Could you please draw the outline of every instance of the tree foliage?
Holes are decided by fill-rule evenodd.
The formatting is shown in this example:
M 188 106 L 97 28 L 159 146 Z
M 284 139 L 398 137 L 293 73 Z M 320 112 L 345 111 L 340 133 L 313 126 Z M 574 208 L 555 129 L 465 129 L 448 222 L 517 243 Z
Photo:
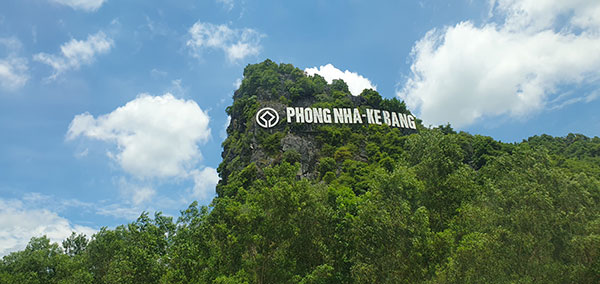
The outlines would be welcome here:
M 52 243 L 45 237 L 33 238 L 25 249 L 5 256 L 0 263 L 0 283 L 598 283 L 600 276 L 600 139 L 571 133 L 567 137 L 535 136 L 520 143 L 503 143 L 488 137 L 455 131 L 448 125 L 430 129 L 419 126 L 418 133 L 374 125 L 321 126 L 311 130 L 317 153 L 313 178 L 304 177 L 302 161 L 307 154 L 283 148 L 282 139 L 295 130 L 288 127 L 272 132 L 255 130 L 250 122 L 264 97 L 278 102 L 314 99 L 313 105 L 331 107 L 357 104 L 406 112 L 405 104 L 395 99 L 384 99 L 374 90 L 365 90 L 359 99 L 351 97 L 346 84 L 341 79 L 328 84 L 318 74 L 310 78 L 294 66 L 266 61 L 245 68 L 243 82 L 227 112 L 233 117 L 223 152 L 224 160 L 218 169 L 222 179 L 217 189 L 218 194 L 209 207 L 193 203 L 176 219 L 157 213 L 152 217 L 145 212 L 134 222 L 111 229 L 104 228 L 89 238 L 74 234 L 59 245 Z

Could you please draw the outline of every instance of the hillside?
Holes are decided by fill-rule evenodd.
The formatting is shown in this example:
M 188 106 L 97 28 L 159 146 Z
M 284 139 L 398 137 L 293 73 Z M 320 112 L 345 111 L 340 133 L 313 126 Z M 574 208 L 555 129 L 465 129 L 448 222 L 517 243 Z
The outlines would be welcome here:
M 311 179 L 318 179 L 328 172 L 317 169 L 318 165 L 323 165 L 332 161 L 319 161 L 323 157 L 334 158 L 338 161 L 349 160 L 366 163 L 378 161 L 389 156 L 375 158 L 379 153 L 374 153 L 382 142 L 381 136 L 388 135 L 392 141 L 416 131 L 409 128 L 391 128 L 384 125 L 365 125 L 365 123 L 340 124 L 324 123 L 319 124 L 301 123 L 290 123 L 285 121 L 286 114 L 283 110 L 286 106 L 330 109 L 341 108 L 381 108 L 400 113 L 410 113 L 406 108 L 405 104 L 396 99 L 384 99 L 374 90 L 364 90 L 360 96 L 351 96 L 346 84 L 341 80 L 336 80 L 330 85 L 319 75 L 307 77 L 303 71 L 288 64 L 278 65 L 269 60 L 262 63 L 248 66 L 244 72 L 244 79 L 239 89 L 234 93 L 234 104 L 226 109 L 231 118 L 231 122 L 227 130 L 228 136 L 223 145 L 223 161 L 218 169 L 222 179 L 221 185 L 227 184 L 231 173 L 242 169 L 251 163 L 255 163 L 258 170 L 283 160 L 293 164 L 298 161 L 300 167 L 299 176 Z M 258 125 L 255 121 L 256 112 L 264 106 L 278 109 L 283 121 L 274 127 L 266 129 Z M 393 158 L 399 158 L 397 149 L 388 149 Z
M 405 104 L 397 99 L 382 98 L 375 90 L 364 90 L 360 96 L 352 96 L 344 82 L 336 79 L 331 85 L 318 75 L 310 76 L 289 64 L 278 64 L 268 60 L 245 68 L 243 81 L 226 111 L 231 116 L 218 173 L 222 177 L 217 187 L 217 196 L 208 208 L 193 202 L 176 220 L 158 213 L 151 217 L 145 212 L 135 222 L 112 229 L 104 228 L 90 238 L 74 235 L 60 245 L 50 243 L 47 238 L 33 238 L 25 250 L 7 255 L 0 263 L 0 283 L 516 283 L 598 283 L 600 272 L 600 138 L 571 134 L 565 137 L 535 136 L 518 143 L 502 143 L 489 137 L 454 131 L 450 125 L 428 129 L 416 118 L 414 127 L 395 127 L 382 123 L 297 123 L 287 121 L 286 107 L 318 109 L 357 109 L 359 115 L 375 109 L 412 117 Z M 257 112 L 266 107 L 276 109 L 282 121 L 268 129 L 257 124 Z

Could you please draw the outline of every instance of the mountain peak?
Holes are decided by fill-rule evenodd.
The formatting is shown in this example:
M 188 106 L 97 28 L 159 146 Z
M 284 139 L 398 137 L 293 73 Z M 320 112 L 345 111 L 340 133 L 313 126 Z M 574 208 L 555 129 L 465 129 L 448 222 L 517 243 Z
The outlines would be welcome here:
M 290 64 L 277 64 L 268 59 L 261 63 L 249 65 L 244 69 L 244 77 L 239 89 L 235 91 L 233 104 L 226 109 L 232 120 L 227 129 L 228 137 L 223 144 L 222 162 L 218 170 L 222 178 L 220 186 L 227 184 L 229 175 L 254 163 L 258 169 L 284 161 L 301 164 L 297 174 L 298 178 L 321 179 L 326 173 L 319 170 L 323 158 L 331 158 L 341 165 L 346 159 L 366 163 L 378 161 L 367 152 L 367 144 L 376 142 L 369 135 L 395 135 L 399 137 L 416 132 L 421 123 L 407 109 L 404 103 L 395 98 L 390 99 L 384 98 L 375 90 L 365 88 L 359 96 L 353 96 L 343 80 L 335 80 L 330 84 L 318 74 L 311 76 Z M 339 167 L 334 174 L 338 175 Z

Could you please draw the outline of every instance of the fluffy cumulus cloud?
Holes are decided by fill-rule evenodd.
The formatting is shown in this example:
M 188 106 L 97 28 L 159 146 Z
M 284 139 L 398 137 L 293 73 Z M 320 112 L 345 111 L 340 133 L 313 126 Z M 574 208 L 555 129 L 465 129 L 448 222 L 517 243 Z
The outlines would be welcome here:
M 17 55 L 21 48 L 21 42 L 15 38 L 0 38 L 0 46 L 3 52 L 7 55 L 0 59 L 0 88 L 10 91 L 16 90 L 24 86 L 29 79 L 28 70 L 28 63 L 26 59 Z
M 5 255 L 13 251 L 22 250 L 29 241 L 31 237 L 39 237 L 45 235 L 53 242 L 60 242 L 72 234 L 72 232 L 83 233 L 89 237 L 97 231 L 89 227 L 72 224 L 70 221 L 47 209 L 35 208 L 31 208 L 24 202 L 20 200 L 4 199 L 0 199 L 0 257 Z
M 313 76 L 314 74 L 318 74 L 323 77 L 329 84 L 335 79 L 342 79 L 348 86 L 349 90 L 354 96 L 358 96 L 365 89 L 371 89 L 376 90 L 376 86 L 372 84 L 370 80 L 356 73 L 348 71 L 349 70 L 342 71 L 338 69 L 331 64 L 328 64 L 324 66 L 310 68 L 306 68 L 305 71 L 308 75 Z
M 109 151 L 109 156 L 125 171 L 140 180 L 134 182 L 121 178 L 119 182 L 120 193 L 130 207 L 137 209 L 149 204 L 157 195 L 157 191 L 148 183 L 154 179 L 176 178 L 193 181 L 192 197 L 203 198 L 215 193 L 215 186 L 219 179 L 215 168 L 199 166 L 202 155 L 198 145 L 207 142 L 211 135 L 209 124 L 209 116 L 192 100 L 179 99 L 168 93 L 161 96 L 140 95 L 135 99 L 109 113 L 95 117 L 88 112 L 75 116 L 70 125 L 67 134 L 67 140 L 83 137 L 109 142 L 116 145 L 116 153 Z M 139 212 L 131 209 L 128 216 Z
M 88 12 L 92 12 L 98 10 L 106 0 L 51 0 L 52 2 L 68 6 L 74 9 L 78 10 L 82 10 Z
M 254 56 L 258 55 L 261 49 L 260 40 L 264 35 L 252 29 L 247 28 L 241 29 L 233 29 L 225 25 L 216 25 L 209 23 L 197 22 L 188 30 L 190 38 L 187 42 L 187 46 L 191 48 L 193 56 L 200 57 L 204 50 L 209 49 L 216 49 L 224 51 L 229 61 L 234 62 L 241 60 L 249 56 Z
M 491 8 L 496 10 L 497 13 L 505 16 L 505 27 L 511 30 L 519 31 L 526 30 L 534 32 L 555 26 L 555 23 L 563 17 L 568 17 L 568 25 L 565 27 L 569 29 L 573 28 L 592 29 L 597 32 L 600 27 L 600 5 L 597 1 L 581 0 L 562 1 L 558 0 L 490 0 Z
M 523 1 L 501 0 L 491 1 L 490 20 L 479 27 L 469 21 L 459 23 L 454 26 L 429 31 L 413 48 L 411 74 L 398 94 L 412 110 L 416 111 L 425 122 L 432 125 L 450 123 L 457 127 L 469 125 L 481 118 L 505 115 L 513 117 L 523 117 L 533 112 L 549 108 L 560 107 L 573 102 L 593 100 L 599 96 L 594 93 L 575 94 L 561 91 L 566 87 L 575 88 L 582 86 L 598 85 L 600 77 L 600 22 L 600 1 L 527 0 Z
M 72 39 L 68 42 L 67 42 L 60 46 L 61 51 L 60 55 L 41 53 L 34 55 L 34 60 L 47 64 L 54 69 L 54 74 L 50 77 L 53 78 L 66 71 L 72 69 L 77 69 L 84 65 L 88 65 L 94 62 L 97 55 L 107 53 L 114 45 L 114 41 L 103 32 L 99 32 L 88 36 L 86 40 L 80 40 Z
M 215 193 L 215 188 L 219 180 L 218 174 L 215 168 L 207 167 L 201 170 L 193 170 L 191 173 L 194 179 L 194 187 L 192 191 L 192 196 L 201 200 L 205 200 Z
M 186 177 L 195 164 L 202 157 L 197 143 L 205 142 L 210 138 L 209 117 L 194 101 L 179 99 L 168 93 L 161 96 L 152 96 L 144 94 L 111 112 L 96 118 L 89 113 L 85 113 L 75 116 L 69 127 L 67 135 L 68 140 L 81 136 L 117 144 L 117 153 L 111 155 L 125 171 L 137 177 L 143 178 L 160 177 Z

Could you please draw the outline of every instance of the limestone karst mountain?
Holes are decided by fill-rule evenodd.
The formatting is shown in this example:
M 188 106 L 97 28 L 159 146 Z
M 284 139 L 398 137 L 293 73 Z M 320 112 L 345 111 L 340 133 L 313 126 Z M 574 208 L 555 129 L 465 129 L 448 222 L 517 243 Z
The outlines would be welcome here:
M 408 127 L 392 125 L 392 119 L 399 121 L 394 115 L 398 113 L 414 118 L 402 102 L 396 99 L 384 99 L 374 90 L 366 89 L 358 96 L 351 95 L 346 84 L 341 80 L 335 80 L 330 85 L 320 75 L 310 76 L 290 64 L 277 64 L 269 60 L 246 67 L 244 71 L 244 79 L 233 97 L 235 103 L 226 110 L 232 119 L 226 133 L 230 134 L 223 144 L 223 162 L 219 169 L 223 183 L 227 183 L 229 174 L 252 163 L 261 168 L 286 159 L 290 162 L 300 162 L 300 170 L 297 176 L 314 179 L 318 177 L 319 158 L 334 157 L 337 150 L 346 150 L 351 159 L 362 162 L 368 162 L 367 143 L 377 143 L 377 139 L 369 139 L 368 135 L 392 135 L 400 137 L 417 131 Z M 337 125 L 332 117 L 328 123 L 295 123 L 298 121 L 286 121 L 286 107 L 306 109 L 309 111 L 325 109 L 331 117 L 334 111 L 340 109 L 362 111 L 361 121 Z M 279 124 L 270 128 L 265 128 L 256 123 L 256 112 L 265 107 L 269 107 L 277 111 L 281 120 Z M 380 108 L 392 113 L 392 118 L 386 117 L 390 125 L 383 123 L 369 125 L 366 112 Z M 421 127 L 417 119 L 412 128 Z
M 103 228 L 91 238 L 73 235 L 58 246 L 44 237 L 31 239 L 27 248 L 4 257 L 0 263 L 0 283 L 598 283 L 600 272 L 600 139 L 573 134 L 563 137 L 535 136 L 518 143 L 502 143 L 489 137 L 454 131 L 450 125 L 428 128 L 409 117 L 410 113 L 399 99 L 384 99 L 376 91 L 366 90 L 359 96 L 351 96 L 344 81 L 327 82 L 319 76 L 310 77 L 291 65 L 267 61 L 245 67 L 243 81 L 226 113 L 232 117 L 223 146 L 223 160 L 218 170 L 222 178 L 210 206 L 200 206 L 195 201 L 175 220 L 158 212 L 152 218 L 145 212 L 134 222 L 111 229 Z M 330 109 L 331 121 L 318 115 L 319 109 Z M 298 122 L 301 110 L 304 123 Z

